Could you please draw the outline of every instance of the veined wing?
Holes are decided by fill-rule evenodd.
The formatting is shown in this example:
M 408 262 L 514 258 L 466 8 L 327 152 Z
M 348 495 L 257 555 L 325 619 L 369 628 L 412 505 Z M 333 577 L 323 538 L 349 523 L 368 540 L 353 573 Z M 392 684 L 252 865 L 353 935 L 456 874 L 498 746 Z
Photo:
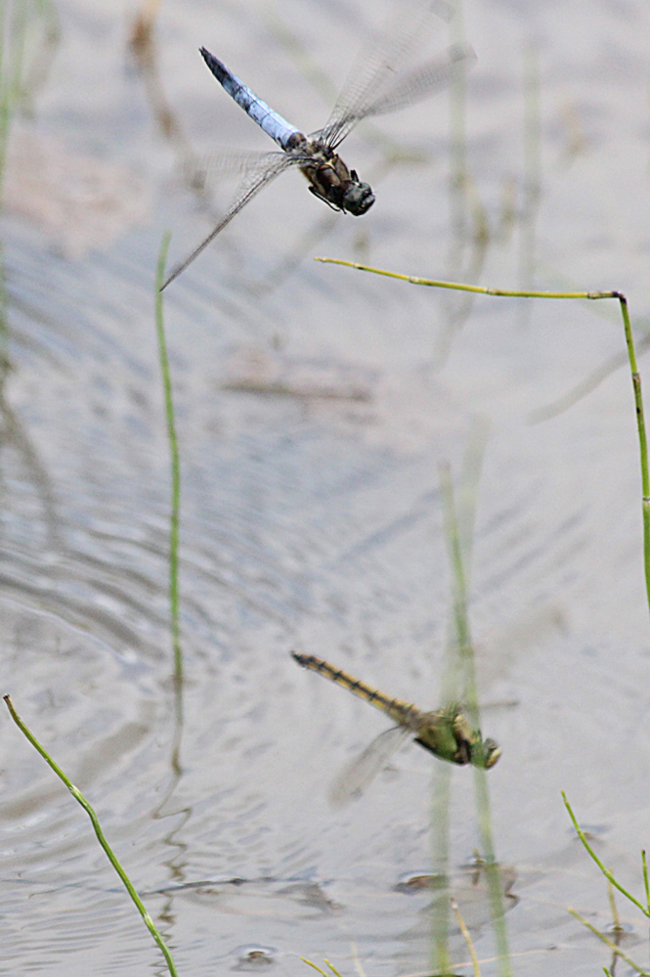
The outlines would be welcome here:
M 384 731 L 373 740 L 363 752 L 346 765 L 333 782 L 328 792 L 328 799 L 333 807 L 340 807 L 359 797 L 386 764 L 388 760 L 399 748 L 411 733 L 410 729 L 397 726 Z
M 285 155 L 272 151 L 225 149 L 193 157 L 184 163 L 182 176 L 185 182 L 195 189 L 204 190 L 211 196 L 215 195 L 223 181 L 240 177 L 240 183 L 236 197 L 247 179 L 260 169 L 264 169 L 278 156 Z
M 249 162 L 248 171 L 242 182 L 228 211 L 211 232 L 183 261 L 176 265 L 161 287 L 161 292 L 199 255 L 250 200 L 281 173 L 292 166 L 300 164 L 302 158 L 300 154 L 280 152 L 273 152 L 258 155 L 256 160 L 248 155 Z M 236 157 L 232 156 L 234 167 Z
M 388 90 L 374 101 L 351 108 L 347 114 L 322 130 L 322 136 L 331 148 L 336 148 L 362 119 L 389 113 L 405 108 L 448 86 L 455 76 L 476 59 L 475 51 L 468 45 L 454 45 L 449 47 L 445 53 L 400 76 Z
M 355 124 L 368 115 L 379 113 L 369 110 L 377 102 L 383 102 L 402 64 L 424 35 L 432 15 L 436 14 L 446 19 L 451 18 L 451 10 L 443 0 L 400 0 L 395 4 L 392 16 L 377 38 L 363 48 L 352 69 L 337 100 L 327 123 L 322 131 L 329 145 L 334 148 L 339 145 Z M 424 92 L 413 96 L 412 101 L 425 96 Z M 407 102 L 402 100 L 396 107 L 405 106 Z M 380 111 L 391 111 L 386 107 Z

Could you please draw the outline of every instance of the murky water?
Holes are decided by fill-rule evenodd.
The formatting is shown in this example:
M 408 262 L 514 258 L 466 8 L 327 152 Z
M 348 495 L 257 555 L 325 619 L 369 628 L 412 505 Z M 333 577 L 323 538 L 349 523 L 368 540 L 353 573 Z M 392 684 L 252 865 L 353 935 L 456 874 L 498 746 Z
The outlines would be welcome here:
M 650 792 L 648 616 L 642 573 L 639 466 L 632 394 L 620 319 L 615 305 L 459 297 L 313 262 L 317 254 L 357 260 L 407 273 L 507 287 L 623 289 L 642 340 L 648 316 L 648 13 L 643 3 L 464 5 L 466 36 L 479 57 L 466 83 L 468 195 L 451 192 L 449 97 L 443 95 L 350 136 L 343 157 L 374 185 L 378 202 L 363 219 L 331 215 L 291 172 L 263 193 L 164 295 L 182 468 L 181 625 L 186 678 L 182 730 L 175 727 L 168 603 L 169 459 L 153 313 L 154 273 L 162 232 L 171 227 L 173 261 L 210 230 L 209 206 L 182 181 L 188 165 L 221 148 L 271 148 L 208 74 L 196 48 L 208 46 L 287 118 L 311 131 L 322 124 L 360 44 L 389 7 L 366 0 L 189 1 L 160 6 L 150 74 L 140 73 L 126 43 L 137 10 L 80 0 L 60 5 L 52 64 L 27 116 L 14 118 L 5 181 L 2 245 L 5 266 L 8 369 L 2 390 L 1 689 L 95 806 L 107 834 L 186 975 L 249 969 L 304 975 L 303 955 L 352 973 L 354 953 L 372 976 L 430 972 L 432 907 L 449 893 L 404 880 L 431 872 L 431 802 L 440 764 L 415 746 L 407 746 L 358 802 L 335 812 L 327 804 L 328 785 L 342 765 L 388 724 L 380 714 L 292 662 L 291 648 L 325 658 L 426 709 L 438 704 L 450 603 L 450 570 L 443 528 L 439 466 L 448 460 L 456 477 L 479 423 L 490 425 L 478 490 L 471 589 L 471 623 L 485 660 L 483 701 L 516 703 L 484 711 L 483 730 L 501 744 L 504 756 L 488 777 L 514 974 L 594 974 L 611 958 L 566 911 L 571 904 L 604 929 L 610 922 L 606 888 L 575 840 L 559 794 L 564 788 L 604 862 L 640 895 L 639 849 L 646 846 Z M 131 974 L 160 963 L 156 949 L 96 843 L 86 817 L 5 715 L 1 743 L 2 974 Z M 485 881 L 469 868 L 478 840 L 471 771 L 452 770 L 451 887 L 470 926 L 484 974 L 498 973 Z M 623 904 L 627 951 L 644 963 L 644 927 Z M 449 938 L 457 972 L 468 951 L 454 925 Z M 440 51 L 449 40 L 441 26 L 424 47 Z M 568 399 L 571 404 L 538 424 L 530 419 Z M 227 204 L 229 191 L 218 188 L 211 212 Z

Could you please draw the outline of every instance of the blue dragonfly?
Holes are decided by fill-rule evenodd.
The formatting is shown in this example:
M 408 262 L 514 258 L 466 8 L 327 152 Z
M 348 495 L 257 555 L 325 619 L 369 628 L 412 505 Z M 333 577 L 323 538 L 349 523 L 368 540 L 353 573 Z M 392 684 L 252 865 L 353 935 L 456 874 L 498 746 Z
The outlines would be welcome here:
M 440 12 L 439 0 L 402 0 L 397 7 L 397 20 L 362 57 L 359 69 L 351 73 L 324 128 L 307 135 L 288 122 L 258 97 L 218 59 L 205 48 L 199 49 L 206 65 L 231 97 L 280 146 L 281 152 L 234 155 L 229 162 L 244 172 L 241 184 L 229 209 L 202 243 L 187 257 L 173 268 L 162 287 L 169 285 L 214 239 L 257 193 L 288 168 L 297 167 L 307 179 L 310 192 L 334 210 L 358 216 L 365 214 L 376 199 L 369 184 L 360 180 L 355 169 L 349 169 L 336 150 L 355 126 L 365 118 L 386 114 L 411 105 L 443 87 L 475 57 L 473 50 L 466 45 L 453 45 L 436 58 L 400 75 L 396 75 L 397 66 L 421 34 L 427 18 L 433 12 Z

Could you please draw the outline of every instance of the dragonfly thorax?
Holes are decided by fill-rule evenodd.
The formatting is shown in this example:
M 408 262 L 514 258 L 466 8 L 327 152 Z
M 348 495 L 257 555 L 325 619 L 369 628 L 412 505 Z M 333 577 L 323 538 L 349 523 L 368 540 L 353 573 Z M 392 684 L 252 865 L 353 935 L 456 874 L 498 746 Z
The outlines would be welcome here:
M 350 213 L 357 217 L 365 213 L 375 201 L 375 196 L 369 184 L 359 180 L 356 170 L 351 171 L 337 153 L 317 138 L 308 138 L 296 133 L 296 140 L 289 144 L 288 151 L 299 152 L 303 158 L 299 167 L 310 183 L 310 191 L 333 209 Z
M 472 728 L 464 712 L 453 707 L 433 712 L 420 713 L 416 729 L 417 735 L 414 741 L 441 758 L 459 765 L 472 764 L 477 767 L 487 769 L 495 765 L 501 755 L 501 750 L 492 738 L 483 740 L 480 731 Z

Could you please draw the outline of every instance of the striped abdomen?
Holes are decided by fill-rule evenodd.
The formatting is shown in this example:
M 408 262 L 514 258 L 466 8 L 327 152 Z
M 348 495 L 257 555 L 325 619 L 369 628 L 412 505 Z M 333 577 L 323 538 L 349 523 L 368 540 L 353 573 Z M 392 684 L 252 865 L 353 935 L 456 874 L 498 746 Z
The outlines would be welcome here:
M 405 701 L 389 697 L 342 670 L 336 668 L 326 661 L 310 655 L 303 655 L 292 652 L 293 658 L 302 666 L 318 673 L 352 692 L 361 698 L 367 701 L 388 715 L 396 723 L 417 731 L 421 717 L 420 710 L 414 705 Z

